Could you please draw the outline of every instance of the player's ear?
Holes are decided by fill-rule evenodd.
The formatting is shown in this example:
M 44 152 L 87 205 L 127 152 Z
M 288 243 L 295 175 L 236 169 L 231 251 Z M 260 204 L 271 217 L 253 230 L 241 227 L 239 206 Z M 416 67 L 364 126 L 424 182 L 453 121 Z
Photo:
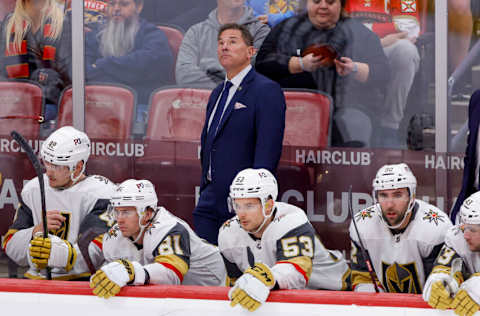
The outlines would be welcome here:
M 77 162 L 73 171 L 75 177 L 78 177 L 80 173 L 82 170 L 83 164 L 84 164 L 83 160 L 81 160 Z
M 265 214 L 269 216 L 272 211 L 274 203 L 273 199 L 270 198 L 265 204 Z
M 150 221 L 153 217 L 153 215 L 154 213 L 152 208 L 148 207 L 147 208 L 144 213 L 143 219 L 142 220 L 142 224 L 144 224 L 144 225 Z

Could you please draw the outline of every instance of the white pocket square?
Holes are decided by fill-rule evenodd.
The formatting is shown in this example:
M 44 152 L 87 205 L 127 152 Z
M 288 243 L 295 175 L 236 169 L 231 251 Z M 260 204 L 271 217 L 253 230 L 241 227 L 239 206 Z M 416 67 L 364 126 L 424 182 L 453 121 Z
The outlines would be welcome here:
M 244 108 L 247 108 L 247 106 L 241 103 L 237 102 L 234 104 L 234 109 L 236 110 Z

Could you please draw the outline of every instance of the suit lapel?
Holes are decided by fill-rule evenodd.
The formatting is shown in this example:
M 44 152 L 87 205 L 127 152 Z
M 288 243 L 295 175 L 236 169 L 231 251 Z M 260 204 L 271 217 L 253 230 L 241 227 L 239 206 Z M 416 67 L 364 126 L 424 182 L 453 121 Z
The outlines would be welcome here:
M 224 126 L 228 120 L 233 111 L 234 105 L 238 100 L 242 98 L 242 96 L 246 93 L 251 82 L 254 78 L 255 74 L 253 67 L 244 78 L 241 83 L 239 87 L 237 89 L 234 95 L 230 101 L 226 109 L 217 131 L 216 137 L 220 134 Z

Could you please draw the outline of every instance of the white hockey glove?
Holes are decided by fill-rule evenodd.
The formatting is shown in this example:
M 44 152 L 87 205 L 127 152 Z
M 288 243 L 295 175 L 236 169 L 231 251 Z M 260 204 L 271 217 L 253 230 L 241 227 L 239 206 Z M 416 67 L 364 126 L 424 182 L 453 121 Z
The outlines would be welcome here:
M 471 278 L 464 282 L 462 284 L 452 303 L 451 307 L 455 310 L 455 314 L 462 316 L 471 316 L 475 314 L 480 308 L 480 273 L 475 273 Z
M 127 260 L 121 259 L 110 263 L 104 266 L 93 275 L 90 277 L 90 288 L 92 288 L 94 294 L 107 299 L 119 293 L 122 287 L 130 283 L 134 285 L 141 285 L 145 284 L 146 274 L 142 265 L 135 261 L 131 262 Z
M 30 255 L 32 264 L 38 269 L 44 269 L 48 266 L 54 268 L 63 268 L 67 271 L 70 271 L 74 265 L 77 257 L 77 253 L 73 245 L 69 242 L 54 235 L 49 235 L 48 239 L 38 236 L 34 237 L 30 242 L 29 249 L 29 255 Z
M 443 310 L 447 309 L 452 305 L 453 299 L 459 288 L 458 282 L 452 277 L 446 273 L 437 272 L 439 273 L 431 273 L 426 282 L 424 287 L 423 294 L 423 298 L 431 307 Z
M 270 290 L 274 287 L 275 283 L 274 276 L 268 267 L 261 263 L 257 263 L 251 268 L 247 269 L 241 277 L 236 281 L 235 286 L 231 288 L 228 294 L 231 301 L 231 305 L 232 307 L 238 304 L 250 311 L 256 310 L 261 304 L 265 302 L 268 297 Z

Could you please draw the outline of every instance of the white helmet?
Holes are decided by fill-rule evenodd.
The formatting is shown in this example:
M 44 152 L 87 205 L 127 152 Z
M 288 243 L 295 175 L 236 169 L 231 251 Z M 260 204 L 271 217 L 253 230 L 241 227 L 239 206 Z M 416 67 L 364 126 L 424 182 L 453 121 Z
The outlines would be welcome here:
M 110 202 L 113 207 L 132 206 L 136 208 L 139 217 L 143 216 L 148 206 L 154 210 L 155 210 L 157 206 L 158 199 L 153 185 L 150 181 L 146 180 L 140 180 L 130 179 L 121 183 L 117 188 L 111 198 Z
M 140 232 L 135 242 L 141 237 L 143 231 L 148 224 L 148 223 L 142 225 L 142 219 L 148 207 L 149 208 L 156 212 L 158 199 L 153 184 L 147 180 L 140 180 L 130 179 L 123 182 L 118 186 L 110 200 L 111 211 L 113 212 L 115 207 L 125 207 L 132 206 L 136 208 L 139 219 Z
M 460 211 L 460 223 L 465 224 L 480 224 L 480 192 L 476 192 L 465 199 L 461 206 Z
M 230 192 L 228 202 L 230 212 L 234 212 L 233 205 L 233 199 L 240 198 L 259 198 L 262 205 L 262 211 L 265 218 L 263 222 L 260 226 L 254 233 L 258 232 L 263 226 L 268 218 L 272 216 L 273 212 L 268 215 L 266 213 L 265 205 L 267 201 L 271 199 L 275 202 L 278 194 L 278 186 L 275 178 L 269 170 L 265 169 L 256 169 L 248 168 L 239 172 L 234 179 L 230 187 Z
M 415 203 L 416 189 L 417 182 L 415 177 L 407 164 L 403 163 L 399 163 L 401 164 L 385 165 L 379 169 L 373 181 L 373 196 L 375 204 L 377 204 L 377 191 L 404 188 L 408 188 L 410 199 L 406 212 L 402 221 L 398 225 L 392 226 L 385 221 L 381 212 L 381 206 L 380 209 L 380 216 L 386 226 L 393 229 L 400 227 L 411 212 Z
M 90 140 L 87 135 L 71 126 L 65 126 L 60 128 L 51 134 L 44 142 L 41 149 L 41 156 L 43 160 L 55 165 L 68 166 L 71 173 L 71 178 L 73 182 L 77 181 L 85 170 L 85 167 L 90 154 L 91 146 Z M 83 161 L 83 165 L 82 170 L 76 178 L 73 178 L 73 173 L 75 170 L 76 166 L 79 161 Z

